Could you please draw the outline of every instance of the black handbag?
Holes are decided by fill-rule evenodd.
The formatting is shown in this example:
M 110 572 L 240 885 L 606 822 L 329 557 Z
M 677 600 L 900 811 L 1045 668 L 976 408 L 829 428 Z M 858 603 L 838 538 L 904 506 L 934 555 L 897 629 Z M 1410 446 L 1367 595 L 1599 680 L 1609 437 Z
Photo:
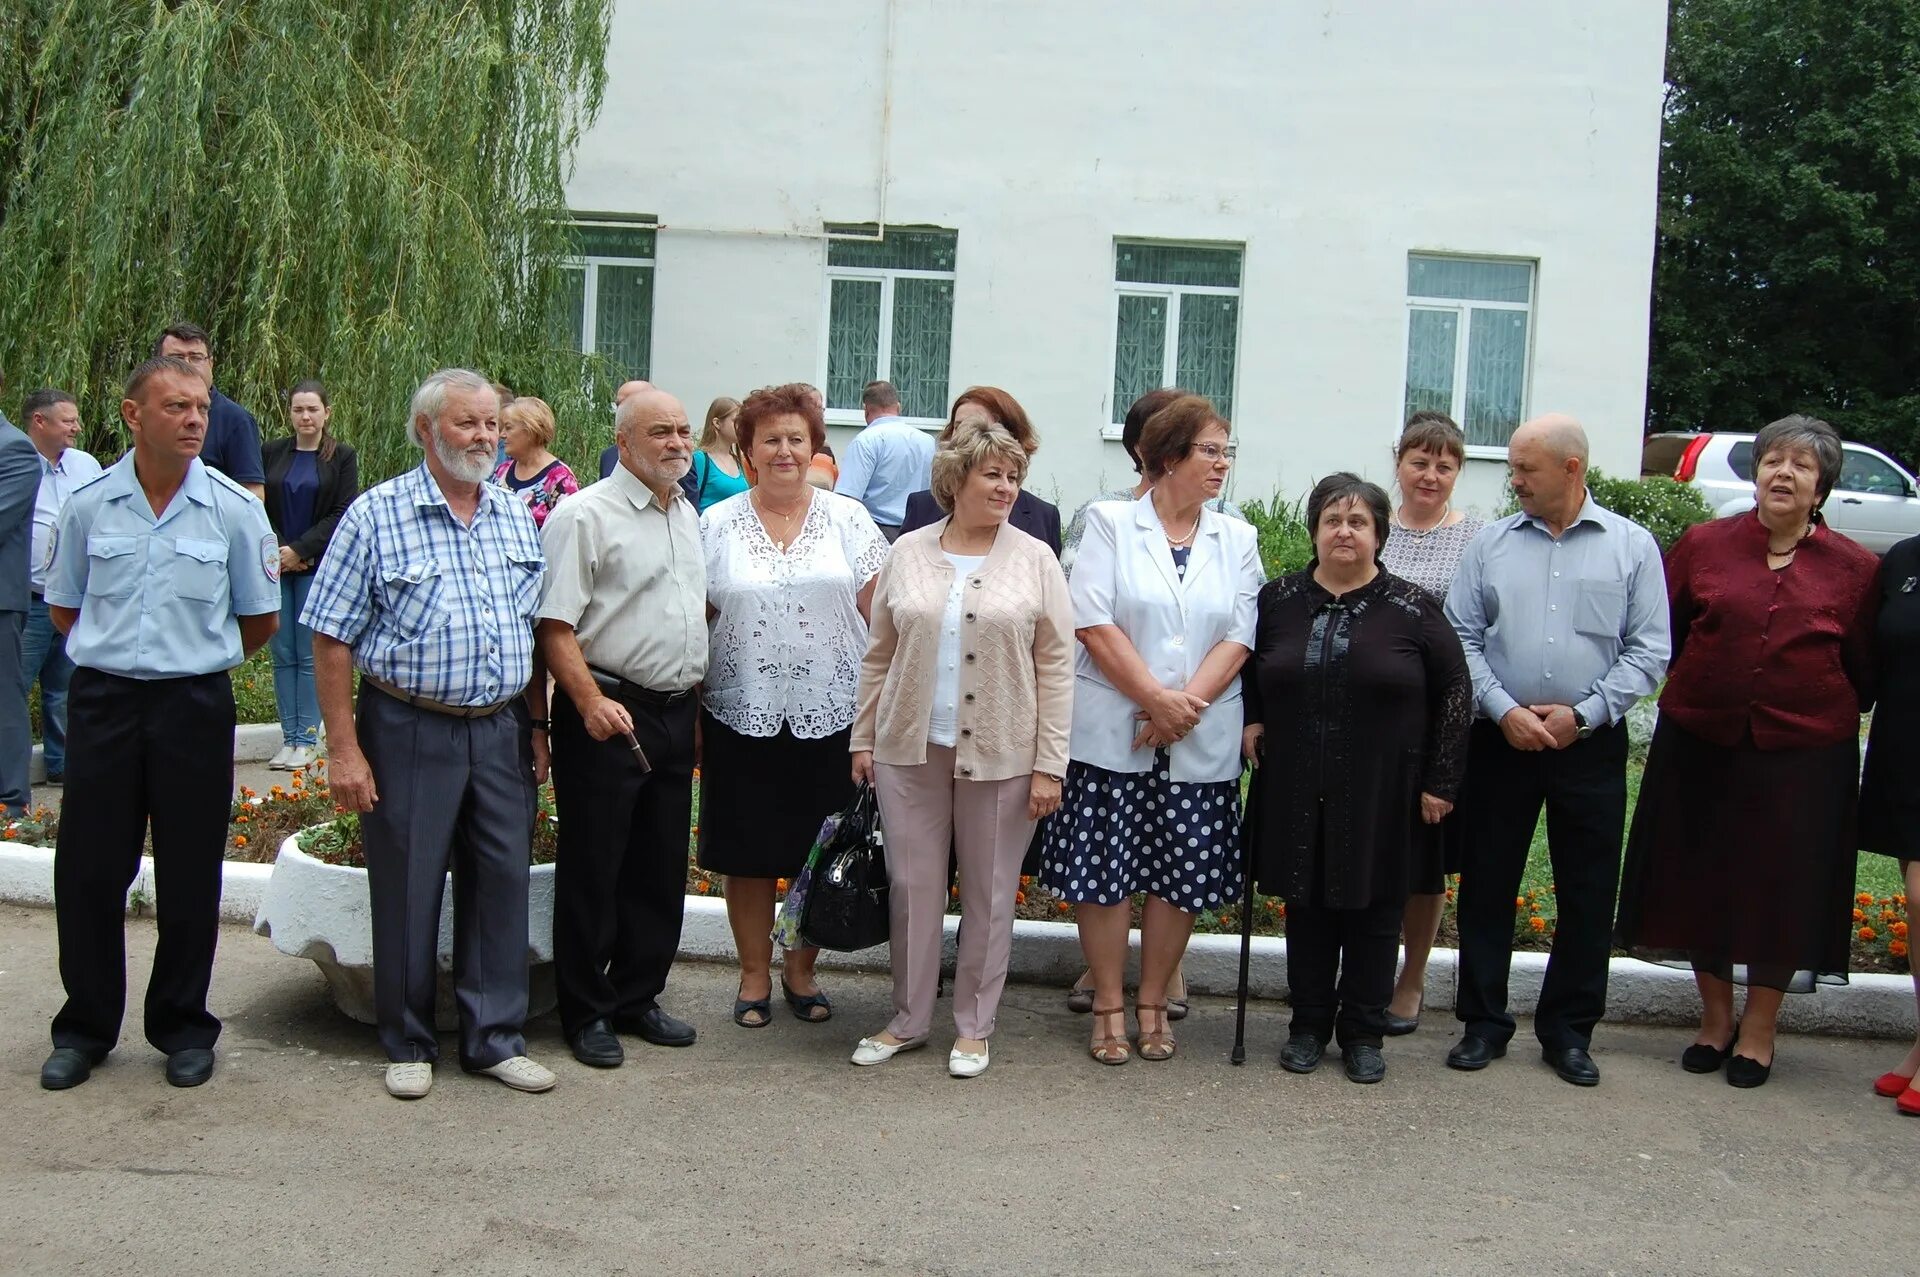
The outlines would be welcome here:
M 861 784 L 845 810 L 814 868 L 801 919 L 801 934 L 807 944 L 830 950 L 852 952 L 884 943 L 890 938 L 889 889 L 881 822 L 870 784 Z

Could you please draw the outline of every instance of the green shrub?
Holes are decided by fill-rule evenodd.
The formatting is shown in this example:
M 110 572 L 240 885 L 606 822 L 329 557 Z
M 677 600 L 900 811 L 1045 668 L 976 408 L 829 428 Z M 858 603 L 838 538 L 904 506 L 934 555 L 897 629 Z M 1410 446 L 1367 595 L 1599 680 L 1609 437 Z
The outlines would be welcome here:
M 1665 476 L 1620 479 L 1595 468 L 1588 472 L 1588 487 L 1598 504 L 1645 527 L 1655 538 L 1664 554 L 1688 528 L 1713 518 L 1713 512 L 1698 489 Z M 1500 517 L 1516 512 L 1519 505 L 1509 489 Z
M 1304 497 L 1288 502 L 1276 492 L 1264 500 L 1251 498 L 1240 506 L 1242 514 L 1257 531 L 1259 550 L 1264 572 L 1268 580 L 1304 568 L 1313 556 L 1312 539 L 1304 517 Z

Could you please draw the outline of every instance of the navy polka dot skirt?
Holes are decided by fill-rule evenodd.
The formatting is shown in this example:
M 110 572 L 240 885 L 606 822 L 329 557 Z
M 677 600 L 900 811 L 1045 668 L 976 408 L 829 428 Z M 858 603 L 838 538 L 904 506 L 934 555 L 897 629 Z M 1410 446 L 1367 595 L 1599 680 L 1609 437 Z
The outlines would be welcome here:
M 1233 781 L 1172 783 L 1166 753 L 1157 751 L 1152 769 L 1145 773 L 1119 773 L 1076 761 L 1070 763 L 1063 785 L 1062 803 L 1044 828 L 1042 884 L 1068 903 L 1121 904 L 1137 893 L 1146 892 L 1190 913 L 1219 908 L 1242 898 L 1243 883 L 1238 784 Z

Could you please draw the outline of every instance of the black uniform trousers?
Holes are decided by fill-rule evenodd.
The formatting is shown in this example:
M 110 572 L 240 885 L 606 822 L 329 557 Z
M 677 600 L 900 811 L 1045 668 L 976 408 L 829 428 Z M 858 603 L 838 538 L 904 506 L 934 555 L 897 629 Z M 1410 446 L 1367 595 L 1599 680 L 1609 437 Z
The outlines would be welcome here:
M 66 787 L 54 861 L 59 966 L 67 1000 L 52 1022 L 53 1046 L 78 1049 L 100 1059 L 118 1043 L 126 999 L 125 902 L 138 869 L 150 821 L 153 850 L 158 939 L 145 1000 L 144 1023 L 147 1040 L 163 1053 L 214 1046 L 222 1025 L 206 1008 L 218 935 L 224 847 L 233 798 L 234 702 L 228 673 L 139 681 L 80 666 L 73 673 L 69 691 Z
M 1394 984 L 1404 904 L 1347 909 L 1331 909 L 1289 900 L 1286 907 L 1286 955 L 1292 1034 L 1311 1034 L 1323 1043 L 1334 1039 L 1342 1046 L 1383 1044 L 1386 1010 Z
M 525 701 L 519 697 L 491 715 L 467 719 L 414 706 L 362 682 L 356 716 L 357 735 L 377 788 L 376 806 L 361 818 L 371 908 L 376 1022 L 389 1062 L 436 1062 L 440 1054 L 435 1027 L 441 907 L 451 869 L 453 900 L 452 965 L 462 1067 L 476 1071 L 525 1053 L 523 1027 L 528 1005 L 530 837 L 536 812 L 530 727 Z
M 626 707 L 652 770 L 643 773 L 623 736 L 595 742 L 573 702 L 563 691 L 553 699 L 551 744 L 559 836 L 554 885 L 554 959 L 562 1029 L 570 1039 L 596 1019 L 630 1022 L 657 1004 L 679 944 L 686 891 L 697 697 L 689 693 L 673 699 L 635 692 L 616 697 Z
M 1508 744 L 1497 723 L 1477 719 L 1472 730 L 1465 790 L 1466 843 L 1459 890 L 1460 966 L 1456 1014 L 1468 1033 L 1499 1045 L 1511 1040 L 1517 1026 L 1506 1005 L 1516 919 L 1514 903 L 1542 806 L 1545 810 L 1558 917 L 1555 937 L 1535 1017 L 1535 1032 L 1545 1048 L 1586 1048 L 1605 1009 L 1613 923 L 1626 815 L 1625 767 L 1629 735 L 1623 723 L 1612 724 L 1561 750 L 1519 751 Z

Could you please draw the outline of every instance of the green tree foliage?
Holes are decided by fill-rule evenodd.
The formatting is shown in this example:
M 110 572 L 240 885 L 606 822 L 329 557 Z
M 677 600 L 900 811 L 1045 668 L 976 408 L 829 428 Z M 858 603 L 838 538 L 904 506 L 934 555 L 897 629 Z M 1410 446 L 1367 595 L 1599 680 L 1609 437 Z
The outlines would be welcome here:
M 605 434 L 608 393 L 598 369 L 551 343 L 548 315 L 565 240 L 563 176 L 575 140 L 600 104 L 612 0 L 129 0 L 106 3 L 0 0 L 0 323 L 0 360 L 13 398 L 32 385 L 55 384 L 78 394 L 93 447 L 117 456 L 119 386 L 168 320 L 191 317 L 213 331 L 219 387 L 255 411 L 268 435 L 287 430 L 283 391 L 302 376 L 323 376 L 334 398 L 336 430 L 361 449 L 363 477 L 380 478 L 413 463 L 402 429 L 409 392 L 429 370 L 463 364 L 554 401 L 563 427 L 558 447 L 577 461 Z
M 1649 399 L 1650 428 L 1751 430 L 1790 411 L 1826 416 L 1850 437 L 1876 442 L 1911 459 L 1920 456 L 1920 7 L 1911 0 L 1673 0 L 1671 8 Z

